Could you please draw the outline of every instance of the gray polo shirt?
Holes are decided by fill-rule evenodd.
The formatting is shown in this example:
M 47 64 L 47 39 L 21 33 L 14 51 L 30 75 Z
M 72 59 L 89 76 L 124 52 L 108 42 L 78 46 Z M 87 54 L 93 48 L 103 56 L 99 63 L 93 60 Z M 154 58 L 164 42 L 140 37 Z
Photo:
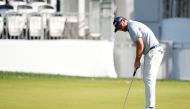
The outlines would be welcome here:
M 156 46 L 154 45 L 159 45 L 159 43 L 154 34 L 145 24 L 135 21 L 129 20 L 128 23 L 128 31 L 130 35 L 130 37 L 134 43 L 138 38 L 142 38 L 144 43 L 144 52 L 142 53 L 147 54 L 151 47 Z

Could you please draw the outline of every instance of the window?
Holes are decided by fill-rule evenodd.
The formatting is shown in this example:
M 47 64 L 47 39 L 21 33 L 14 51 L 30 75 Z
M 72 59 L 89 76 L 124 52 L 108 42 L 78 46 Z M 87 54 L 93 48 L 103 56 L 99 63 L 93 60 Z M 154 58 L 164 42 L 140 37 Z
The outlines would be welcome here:
M 63 3 L 61 7 L 62 7 L 63 13 L 77 13 L 78 11 L 78 0 L 63 0 L 62 3 Z
M 164 18 L 179 17 L 186 17 L 184 18 L 190 17 L 190 0 L 163 0 L 163 16 Z

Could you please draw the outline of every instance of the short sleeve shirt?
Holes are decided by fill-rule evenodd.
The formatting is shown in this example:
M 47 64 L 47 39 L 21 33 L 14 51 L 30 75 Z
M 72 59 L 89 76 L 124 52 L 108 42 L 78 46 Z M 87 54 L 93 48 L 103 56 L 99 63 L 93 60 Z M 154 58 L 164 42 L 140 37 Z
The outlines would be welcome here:
M 128 23 L 128 31 L 130 35 L 131 40 L 134 42 L 139 38 L 142 38 L 144 45 L 144 52 L 143 52 L 144 54 L 149 53 L 147 52 L 151 49 L 150 48 L 156 45 L 159 45 L 159 43 L 157 39 L 156 38 L 156 37 L 152 31 L 144 24 L 140 22 L 136 21 L 129 20 Z

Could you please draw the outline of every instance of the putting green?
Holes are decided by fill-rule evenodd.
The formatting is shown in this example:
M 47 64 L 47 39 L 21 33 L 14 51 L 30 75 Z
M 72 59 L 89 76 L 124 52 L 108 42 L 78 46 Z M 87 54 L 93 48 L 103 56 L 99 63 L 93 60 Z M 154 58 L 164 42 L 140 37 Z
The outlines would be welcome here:
M 9 74 L 4 73 L 0 73 L 0 109 L 122 109 L 123 103 L 131 79 L 118 79 L 96 78 L 73 78 L 60 76 L 44 75 L 24 74 L 20 73 L 16 74 L 8 73 Z M 189 100 L 190 100 L 190 81 L 157 81 L 157 109 L 188 109 L 190 106 Z M 135 80 L 132 86 L 127 102 L 126 109 L 142 109 L 144 104 L 144 85 L 142 80 Z

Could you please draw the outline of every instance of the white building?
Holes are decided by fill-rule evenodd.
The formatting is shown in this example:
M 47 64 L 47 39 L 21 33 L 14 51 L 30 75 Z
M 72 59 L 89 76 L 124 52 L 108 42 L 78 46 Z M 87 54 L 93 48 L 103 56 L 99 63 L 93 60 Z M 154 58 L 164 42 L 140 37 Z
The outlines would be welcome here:
M 117 16 L 121 15 L 124 16 L 129 19 L 132 19 L 140 21 L 144 23 L 151 28 L 159 40 L 167 40 L 173 43 L 170 46 L 171 50 L 166 49 L 165 58 L 169 64 L 165 66 L 167 70 L 165 70 L 166 72 L 161 71 L 163 72 L 161 73 L 167 73 L 166 76 L 171 78 L 178 79 L 189 79 L 190 77 L 190 58 L 189 60 L 190 52 L 190 30 L 189 32 L 190 24 L 190 1 L 188 0 L 117 0 L 116 4 L 117 8 L 116 14 Z M 118 34 L 119 37 L 118 42 L 121 43 L 126 43 L 126 34 L 120 34 L 122 33 Z M 122 68 L 126 71 L 125 67 Z M 123 73 L 123 71 L 120 72 Z
M 190 67 L 187 66 L 190 65 L 190 61 L 189 57 L 190 53 L 190 30 L 189 32 L 190 24 L 190 0 L 23 0 L 26 4 L 32 6 L 37 7 L 37 5 L 46 4 L 53 6 L 56 11 L 61 13 L 67 18 L 65 28 L 65 36 L 70 39 L 97 39 L 113 41 L 113 37 L 114 39 L 115 47 L 114 52 L 115 56 L 115 66 L 119 76 L 124 77 L 129 77 L 133 69 L 133 63 L 134 53 L 132 52 L 134 49 L 129 38 L 126 33 L 121 33 L 119 31 L 114 38 L 114 29 L 112 23 L 114 16 L 124 16 L 124 17 L 142 22 L 152 29 L 158 39 L 161 40 L 163 46 L 166 50 L 165 56 L 162 65 L 160 69 L 159 78 L 187 79 L 190 79 Z M 21 0 L 8 0 L 14 6 L 18 5 L 17 3 L 14 5 L 14 2 L 21 2 Z M 1 0 L 0 3 L 1 4 L 6 0 Z M 140 73 L 138 76 L 141 77 Z
M 152 29 L 156 36 L 160 40 L 170 40 L 167 44 L 171 49 L 170 51 L 166 50 L 166 56 L 165 54 L 166 63 L 164 72 L 166 77 L 178 79 L 183 79 L 190 78 L 190 69 L 188 66 L 190 63 L 189 57 L 190 53 L 190 48 L 189 46 L 190 42 L 189 38 L 190 30 L 189 32 L 190 24 L 190 0 L 61 0 L 60 3 L 61 7 L 61 12 L 65 14 L 71 14 L 75 15 L 76 23 L 78 23 L 78 35 L 82 36 L 86 34 L 90 35 L 94 35 L 94 33 L 99 33 L 100 37 L 107 40 L 112 40 L 114 35 L 113 31 L 112 20 L 114 16 L 123 16 L 129 19 L 137 20 L 142 22 Z M 117 46 L 124 46 L 124 50 L 127 41 L 131 41 L 127 38 L 125 33 L 117 33 L 116 43 L 120 45 Z M 128 67 L 124 66 L 129 65 L 129 61 L 123 61 L 121 60 L 120 65 L 118 72 L 122 74 L 129 70 Z M 126 55 L 125 53 L 120 55 Z M 121 58 L 127 60 L 126 58 Z

